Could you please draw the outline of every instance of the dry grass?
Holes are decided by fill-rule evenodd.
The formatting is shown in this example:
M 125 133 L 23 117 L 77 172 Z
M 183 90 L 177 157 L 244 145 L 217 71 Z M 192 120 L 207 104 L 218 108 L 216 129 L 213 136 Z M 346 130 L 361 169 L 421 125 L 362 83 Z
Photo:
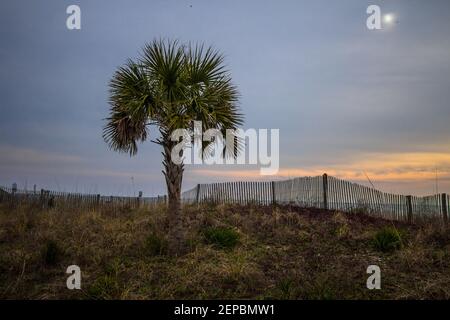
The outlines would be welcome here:
M 371 243 L 376 232 L 394 223 L 357 214 L 283 207 L 231 206 L 206 206 L 189 206 L 184 209 L 185 236 L 187 251 L 177 257 L 170 257 L 164 254 L 164 228 L 165 210 L 162 206 L 151 209 L 129 210 L 62 211 L 58 208 L 42 211 L 27 207 L 10 208 L 0 206 L 0 298 L 5 299 L 174 299 L 245 299 L 249 298 L 264 299 L 450 299 L 450 232 L 433 226 L 411 226 L 395 222 L 395 228 L 401 231 L 403 244 L 401 249 L 385 253 L 377 251 Z M 239 241 L 235 248 L 224 250 L 205 241 L 202 231 L 209 226 L 230 228 L 239 234 Z M 380 265 L 382 272 L 382 290 L 368 290 L 366 286 L 366 267 L 372 264 Z M 82 273 L 82 290 L 67 290 L 65 269 L 72 264 L 80 266 Z

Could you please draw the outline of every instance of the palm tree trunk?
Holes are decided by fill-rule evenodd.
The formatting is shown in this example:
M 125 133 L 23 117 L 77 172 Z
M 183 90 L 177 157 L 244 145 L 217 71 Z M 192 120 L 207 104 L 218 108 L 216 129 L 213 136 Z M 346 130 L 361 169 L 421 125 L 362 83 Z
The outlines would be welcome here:
M 183 164 L 178 165 L 171 161 L 171 149 L 173 143 L 168 141 L 168 142 L 164 144 L 164 158 L 163 163 L 164 169 L 163 173 L 165 177 L 168 195 L 168 208 L 167 221 L 169 252 L 170 254 L 175 255 L 180 252 L 183 241 L 183 227 L 181 213 L 181 194 L 182 178 L 184 170 Z

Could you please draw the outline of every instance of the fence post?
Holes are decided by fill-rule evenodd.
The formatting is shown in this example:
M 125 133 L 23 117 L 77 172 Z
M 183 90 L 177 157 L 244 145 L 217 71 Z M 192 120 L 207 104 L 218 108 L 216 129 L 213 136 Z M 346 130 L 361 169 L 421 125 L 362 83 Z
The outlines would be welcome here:
M 140 208 L 142 204 L 143 191 L 139 191 L 138 196 L 137 203 L 138 201 L 138 207 Z
M 18 198 L 16 199 L 17 188 L 17 184 L 13 182 L 11 190 L 11 194 L 10 201 L 15 204 L 16 200 L 18 200 Z
M 199 201 L 200 188 L 200 184 L 197 184 L 196 193 L 196 202 L 198 205 Z
M 406 196 L 407 202 L 407 217 L 408 223 L 412 223 L 413 221 L 412 201 L 412 197 L 411 195 L 407 195 L 409 196 Z
M 15 183 L 12 184 L 12 190 L 11 188 L 12 192 L 13 197 L 16 193 L 17 191 L 17 184 Z
M 328 177 L 326 173 L 324 173 L 323 176 L 323 207 L 324 209 L 328 209 Z
M 445 225 L 447 225 L 448 221 L 448 217 L 447 200 L 447 195 L 446 193 L 442 193 L 441 196 L 442 208 L 443 220 Z
M 100 203 L 100 194 L 97 194 L 96 197 L 96 203 L 98 207 Z
M 42 208 L 46 208 L 45 194 L 45 190 L 43 189 L 41 189 L 40 194 L 40 201 Z
M 272 204 L 275 205 L 276 205 L 277 202 L 276 201 L 275 185 L 275 181 L 271 181 L 271 185 L 272 197 Z

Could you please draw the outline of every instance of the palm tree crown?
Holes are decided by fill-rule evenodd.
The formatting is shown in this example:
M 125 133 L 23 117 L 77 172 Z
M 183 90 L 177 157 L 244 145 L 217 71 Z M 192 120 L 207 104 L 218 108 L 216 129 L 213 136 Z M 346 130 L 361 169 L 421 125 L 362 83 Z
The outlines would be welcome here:
M 142 56 L 136 61 L 128 60 L 124 66 L 118 68 L 110 83 L 110 99 L 111 111 L 104 129 L 103 136 L 105 140 L 113 150 L 136 154 L 138 142 L 146 141 L 148 134 L 148 130 L 151 125 L 157 126 L 162 137 L 152 141 L 164 145 L 170 133 L 176 128 L 189 128 L 193 120 L 201 121 L 204 129 L 215 128 L 223 131 L 236 128 L 244 121 L 238 107 L 238 93 L 236 87 L 232 84 L 230 76 L 223 63 L 223 56 L 210 47 L 206 49 L 201 45 L 181 45 L 176 41 L 156 40 L 144 47 Z

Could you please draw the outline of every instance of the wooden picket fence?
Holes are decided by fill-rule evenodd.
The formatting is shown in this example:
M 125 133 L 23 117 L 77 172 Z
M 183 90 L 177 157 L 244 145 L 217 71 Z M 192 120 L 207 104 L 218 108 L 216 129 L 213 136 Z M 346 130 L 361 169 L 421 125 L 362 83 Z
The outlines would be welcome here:
M 103 196 L 99 194 L 88 194 L 64 192 L 59 192 L 41 189 L 40 191 L 19 190 L 14 185 L 12 188 L 4 187 L 0 187 L 0 202 L 6 202 L 11 204 L 24 203 L 34 204 L 40 207 L 47 208 L 55 207 L 58 208 L 91 208 L 100 206 L 105 207 L 117 208 L 122 207 L 133 208 L 151 206 L 162 203 L 166 203 L 167 199 L 167 196 L 147 197 L 142 197 L 141 192 L 138 197 L 114 196 Z
M 283 181 L 260 182 L 250 182 L 246 181 L 204 184 L 199 184 L 194 188 L 182 193 L 182 200 L 186 203 L 203 203 L 207 202 L 216 203 L 247 204 L 251 203 L 264 205 L 283 204 L 289 204 L 304 207 L 309 207 L 348 211 L 362 211 L 370 215 L 395 220 L 412 222 L 433 221 L 448 223 L 448 213 L 450 209 L 450 197 L 446 194 L 441 194 L 422 197 L 387 193 L 355 183 L 329 176 L 325 173 L 323 176 L 295 178 Z
M 208 203 L 251 204 L 267 205 L 288 204 L 303 207 L 320 208 L 345 211 L 362 211 L 370 215 L 395 220 L 412 222 L 433 221 L 448 224 L 448 213 L 450 209 L 450 196 L 446 193 L 422 197 L 387 193 L 355 183 L 325 175 L 314 177 L 303 177 L 280 181 L 267 181 L 251 182 L 247 181 L 204 184 L 199 184 L 195 187 L 182 193 L 182 200 L 183 204 Z M 42 207 L 82 208 L 102 206 L 135 208 L 167 203 L 167 196 L 143 197 L 141 193 L 136 197 L 103 196 L 99 194 L 86 194 L 50 191 L 46 190 L 34 191 L 20 190 L 13 186 L 12 188 L 0 187 L 0 202 L 9 202 L 15 204 L 21 202 L 32 203 Z

